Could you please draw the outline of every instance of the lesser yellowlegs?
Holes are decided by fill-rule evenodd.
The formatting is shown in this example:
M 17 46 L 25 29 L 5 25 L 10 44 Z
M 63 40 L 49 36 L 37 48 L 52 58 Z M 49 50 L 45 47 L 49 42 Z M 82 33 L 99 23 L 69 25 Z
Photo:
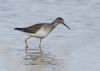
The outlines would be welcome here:
M 39 23 L 28 27 L 20 28 L 15 28 L 15 30 L 19 30 L 25 32 L 29 34 L 29 36 L 26 40 L 25 38 L 26 50 L 28 47 L 27 40 L 31 38 L 32 37 L 39 38 L 40 40 L 39 47 L 41 52 L 41 40 L 47 36 L 57 25 L 62 24 L 68 28 L 69 29 L 71 28 L 69 27 L 64 23 L 64 19 L 60 17 L 59 17 L 57 18 L 51 23 Z

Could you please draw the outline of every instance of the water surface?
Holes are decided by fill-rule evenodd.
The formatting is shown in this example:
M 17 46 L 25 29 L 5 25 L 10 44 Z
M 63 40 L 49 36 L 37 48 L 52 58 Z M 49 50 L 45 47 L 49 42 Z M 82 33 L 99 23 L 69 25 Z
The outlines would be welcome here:
M 100 1 L 98 0 L 50 0 L 0 0 L 0 32 L 1 30 L 0 37 L 0 71 L 100 71 L 100 23 Z M 43 49 L 42 47 L 43 52 L 41 53 L 40 54 L 38 46 L 39 40 L 35 38 L 30 39 L 29 42 L 29 47 L 30 47 L 26 55 L 25 50 L 25 46 L 24 41 L 27 37 L 28 36 L 24 33 L 17 31 L 14 30 L 15 27 L 24 27 L 32 25 L 36 23 L 45 22 L 52 22 L 56 17 L 60 17 L 64 18 L 66 24 L 70 26 L 72 30 L 71 31 L 62 25 L 57 26 L 57 28 L 47 37 L 43 40 L 42 45 Z

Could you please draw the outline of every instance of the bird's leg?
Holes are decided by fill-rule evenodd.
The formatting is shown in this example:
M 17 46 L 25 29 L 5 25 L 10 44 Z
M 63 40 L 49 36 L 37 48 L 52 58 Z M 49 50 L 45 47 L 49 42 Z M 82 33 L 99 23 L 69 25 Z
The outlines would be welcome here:
M 26 50 L 28 47 L 28 43 L 27 42 L 29 38 L 30 40 L 31 36 L 30 36 L 26 39 L 25 40 Z
M 39 47 L 40 49 L 40 53 L 42 51 L 41 47 L 41 43 L 42 39 L 40 39 Z

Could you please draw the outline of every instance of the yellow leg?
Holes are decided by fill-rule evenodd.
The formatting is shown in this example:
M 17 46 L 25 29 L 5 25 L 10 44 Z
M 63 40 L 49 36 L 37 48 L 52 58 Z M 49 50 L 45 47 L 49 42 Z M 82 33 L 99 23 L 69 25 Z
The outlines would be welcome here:
M 28 43 L 27 42 L 29 38 L 30 40 L 31 36 L 29 36 L 26 40 L 25 38 L 26 49 L 28 48 Z

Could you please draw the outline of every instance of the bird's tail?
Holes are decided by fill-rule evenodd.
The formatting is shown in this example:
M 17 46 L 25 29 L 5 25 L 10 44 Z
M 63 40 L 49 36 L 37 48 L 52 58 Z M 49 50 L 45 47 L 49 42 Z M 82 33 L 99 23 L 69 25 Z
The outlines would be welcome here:
M 14 30 L 24 31 L 24 28 L 14 28 Z

